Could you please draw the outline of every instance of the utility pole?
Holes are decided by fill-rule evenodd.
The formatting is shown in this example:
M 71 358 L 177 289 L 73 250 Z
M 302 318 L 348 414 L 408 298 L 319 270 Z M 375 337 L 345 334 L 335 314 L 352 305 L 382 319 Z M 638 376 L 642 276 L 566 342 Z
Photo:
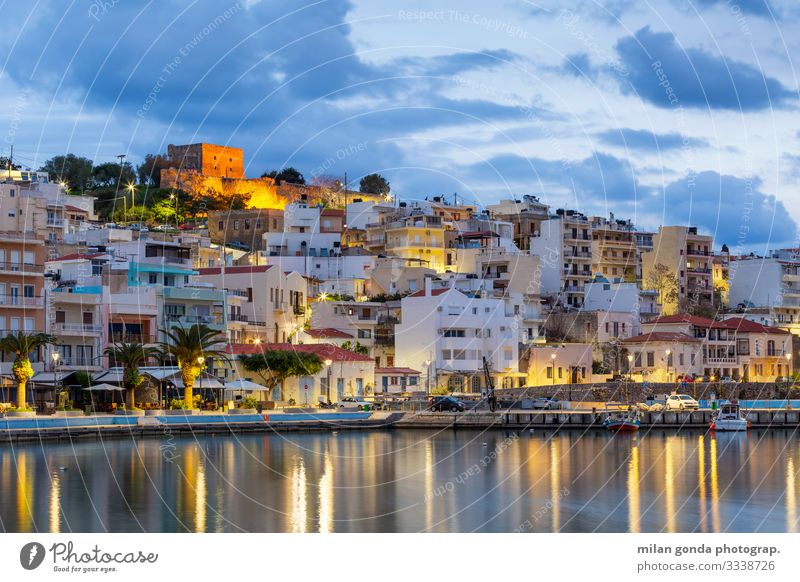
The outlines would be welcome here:
M 344 177 L 344 205 L 346 211 L 347 202 L 347 198 L 348 182 L 347 173 L 345 170 Z
M 120 170 L 115 190 L 115 194 L 114 209 L 116 208 L 116 199 L 118 199 L 119 187 L 121 179 L 122 171 L 123 166 L 122 166 L 124 158 L 126 157 L 126 154 L 121 154 L 114 156 L 119 159 Z M 125 199 L 125 209 L 124 211 L 127 216 L 127 199 Z M 125 215 L 124 219 L 128 218 Z
M 11 178 L 11 174 L 13 166 L 13 143 L 11 146 L 9 159 L 8 162 L 8 175 L 9 181 Z

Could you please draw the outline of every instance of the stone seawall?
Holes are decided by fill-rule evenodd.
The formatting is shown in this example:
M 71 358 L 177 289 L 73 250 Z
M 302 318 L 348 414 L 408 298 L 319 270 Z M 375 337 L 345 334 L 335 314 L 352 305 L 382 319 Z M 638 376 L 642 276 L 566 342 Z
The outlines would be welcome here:
M 496 392 L 500 401 L 518 401 L 522 399 L 534 399 L 547 396 L 553 396 L 559 399 L 577 401 L 643 401 L 648 394 L 669 394 L 674 391 L 690 395 L 699 400 L 710 399 L 712 392 L 719 399 L 768 399 L 794 397 L 800 397 L 800 386 L 780 383 L 720 383 L 716 382 L 688 383 L 683 387 L 673 383 L 648 383 L 645 390 L 643 383 L 613 382 L 595 384 L 581 384 L 527 387 L 523 388 L 499 389 Z

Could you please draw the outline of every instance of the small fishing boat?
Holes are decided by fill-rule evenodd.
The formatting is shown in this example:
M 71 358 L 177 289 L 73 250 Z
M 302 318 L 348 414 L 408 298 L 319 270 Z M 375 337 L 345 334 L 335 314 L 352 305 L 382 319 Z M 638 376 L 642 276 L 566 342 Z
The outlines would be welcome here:
M 712 417 L 710 424 L 710 429 L 716 431 L 745 431 L 751 426 L 747 420 L 737 401 L 733 401 L 729 403 L 722 404 L 720 408 Z
M 603 421 L 603 427 L 610 431 L 619 432 L 630 432 L 639 430 L 640 424 L 639 411 L 632 408 L 625 412 L 622 411 L 609 413 Z

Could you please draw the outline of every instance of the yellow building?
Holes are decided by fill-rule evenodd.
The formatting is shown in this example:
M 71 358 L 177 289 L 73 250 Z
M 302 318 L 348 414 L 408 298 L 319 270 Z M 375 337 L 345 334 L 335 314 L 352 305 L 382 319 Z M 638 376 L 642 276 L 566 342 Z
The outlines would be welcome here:
M 638 275 L 638 261 L 636 241 L 633 225 L 630 221 L 615 220 L 612 214 L 610 219 L 595 217 L 591 218 L 592 224 L 591 234 L 592 238 L 592 270 L 594 274 L 601 274 L 606 278 L 610 280 L 618 278 L 628 282 L 636 282 Z
M 421 214 L 417 214 L 397 219 L 385 224 L 385 248 L 386 254 L 410 260 L 418 261 L 420 266 L 424 266 L 441 273 L 445 271 L 445 227 L 440 217 Z

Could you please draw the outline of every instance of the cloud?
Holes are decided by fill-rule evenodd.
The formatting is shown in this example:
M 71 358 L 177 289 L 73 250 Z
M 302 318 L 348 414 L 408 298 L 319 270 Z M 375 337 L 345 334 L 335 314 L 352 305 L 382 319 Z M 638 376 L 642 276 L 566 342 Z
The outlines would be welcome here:
M 708 143 L 705 139 L 691 138 L 673 132 L 669 133 L 657 134 L 647 130 L 638 130 L 627 128 L 621 128 L 616 130 L 612 129 L 606 130 L 597 134 L 598 139 L 604 144 L 632 150 L 655 151 L 664 151 L 678 149 L 685 147 L 707 147 Z
M 721 6 L 733 11 L 740 11 L 741 13 L 750 14 L 761 16 L 767 16 L 776 14 L 771 8 L 767 0 L 694 0 L 694 4 L 707 8 L 717 6 Z
M 627 78 L 616 77 L 623 93 L 636 95 L 657 106 L 665 108 L 682 107 L 756 111 L 772 107 L 784 107 L 796 101 L 796 93 L 786 87 L 779 81 L 766 75 L 754 66 L 711 54 L 701 49 L 680 47 L 674 35 L 668 32 L 655 32 L 645 26 L 633 36 L 625 37 L 616 43 L 616 52 L 629 73 Z
M 663 190 L 664 224 L 678 224 L 695 225 L 714 235 L 716 245 L 727 244 L 732 248 L 751 248 L 755 245 L 774 247 L 794 244 L 798 231 L 796 221 L 790 217 L 784 204 L 773 195 L 762 192 L 762 180 L 757 177 L 746 179 L 728 175 L 721 175 L 713 171 L 705 171 L 693 176 L 686 176 L 667 185 Z

